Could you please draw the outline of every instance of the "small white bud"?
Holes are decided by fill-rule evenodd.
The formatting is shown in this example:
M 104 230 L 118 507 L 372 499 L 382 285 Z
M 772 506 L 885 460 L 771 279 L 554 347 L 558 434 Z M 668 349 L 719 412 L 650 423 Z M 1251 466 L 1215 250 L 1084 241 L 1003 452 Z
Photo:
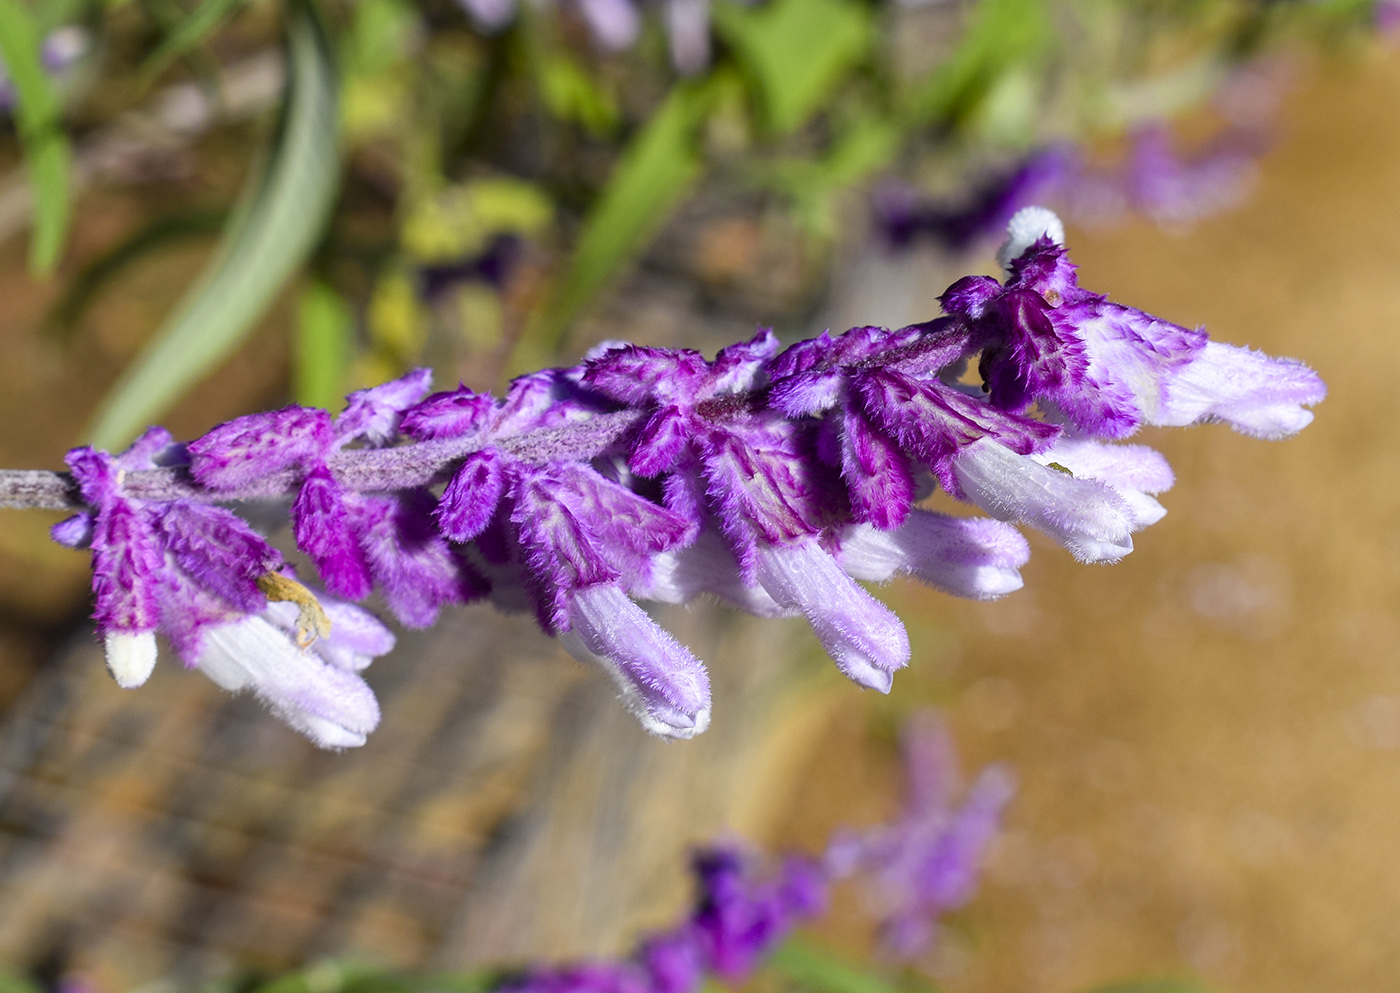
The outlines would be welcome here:
M 154 632 L 112 632 L 105 637 L 106 662 L 116 682 L 123 688 L 135 688 L 144 684 L 152 674 L 157 658 L 157 646 Z
M 1002 268 L 1009 272 L 1011 261 L 1017 258 L 1043 236 L 1047 236 L 1058 245 L 1063 246 L 1065 242 L 1064 224 L 1052 210 L 1037 206 L 1028 206 L 1018 211 L 1009 221 L 1007 231 L 1008 237 L 999 250 L 997 257 Z

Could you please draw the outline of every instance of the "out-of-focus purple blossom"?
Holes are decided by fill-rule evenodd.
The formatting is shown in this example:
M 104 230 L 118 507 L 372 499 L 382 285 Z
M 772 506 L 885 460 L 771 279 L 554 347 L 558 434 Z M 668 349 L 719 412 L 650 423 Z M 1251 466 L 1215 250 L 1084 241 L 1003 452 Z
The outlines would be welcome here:
M 443 606 L 490 595 L 499 606 L 530 609 L 576 658 L 603 668 L 647 731 L 683 739 L 705 730 L 712 706 L 705 667 L 634 601 L 686 602 L 707 593 L 763 617 L 803 616 L 843 674 L 883 693 L 911 653 L 899 618 L 857 583 L 910 575 L 955 595 L 987 600 L 1019 589 L 1028 546 L 1012 524 L 1038 528 L 1084 561 L 1113 561 L 1133 550 L 1132 535 L 1166 513 L 1156 497 L 1174 482 L 1169 466 L 1152 448 L 1117 443 L 1145 424 L 1175 426 L 1220 420 L 1256 437 L 1284 437 L 1306 426 L 1326 389 L 1307 366 L 1228 345 L 1080 288 L 1058 217 L 1041 207 L 1013 215 L 1001 254 L 1006 277 L 966 276 L 943 294 L 944 316 L 903 328 L 860 327 L 782 347 L 769 329 L 706 358 L 697 352 L 604 343 L 576 366 L 523 375 L 499 398 L 462 388 L 431 394 L 426 371 L 353 394 L 339 416 L 298 406 L 234 419 L 183 447 L 155 428 L 120 457 L 78 448 L 68 458 L 88 511 L 54 528 L 56 541 L 93 549 L 95 617 L 118 682 L 136 686 L 150 673 L 159 629 L 191 665 L 217 647 L 210 671 L 226 686 L 250 686 L 291 723 L 326 744 L 355 743 L 374 719 L 357 688 L 334 673 L 356 669 L 321 627 L 315 598 L 283 573 L 280 555 L 221 503 L 271 496 L 290 501 L 293 536 L 332 594 L 357 601 L 375 590 L 404 625 L 428 626 Z M 272 658 L 316 644 L 335 657 L 278 668 L 307 682 L 308 697 L 251 663 L 233 664 L 245 644 Z M 990 518 L 951 518 L 916 505 L 935 489 L 981 508 Z M 269 599 L 298 602 L 301 628 L 293 641 L 266 615 Z M 152 497 L 142 478 L 178 471 L 181 489 Z M 981 386 L 964 381 L 973 358 Z
M 777 860 L 729 843 L 697 851 L 692 862 L 697 891 L 692 908 L 673 925 L 643 938 L 627 958 L 527 968 L 498 987 L 497 993 L 696 993 L 716 980 L 731 988 L 742 987 L 799 926 L 820 918 L 828 909 L 832 884 L 850 878 L 862 883 L 877 912 L 886 950 L 901 959 L 917 957 L 935 938 L 939 917 L 966 904 L 973 897 L 985 852 L 998 830 L 1001 814 L 1014 789 L 1006 768 L 992 765 L 979 775 L 958 804 L 958 764 L 945 727 L 938 715 L 925 711 L 906 724 L 904 757 L 907 785 L 903 810 L 893 822 L 859 831 L 842 830 L 833 835 L 820 861 L 794 854 Z
M 1400 31 L 1400 0 L 1377 0 L 1372 15 L 1374 25 L 1378 32 L 1385 36 L 1393 36 Z
M 955 204 L 930 201 L 911 187 L 892 180 L 880 185 L 871 197 L 875 229 L 890 246 L 898 250 L 926 238 L 957 252 L 997 236 L 1018 209 L 1039 202 L 1059 203 L 1076 222 L 1093 225 L 1116 223 L 1126 214 L 1137 213 L 1165 226 L 1186 226 L 1242 203 L 1257 171 L 1256 162 L 1267 148 L 1262 126 L 1251 118 L 1264 113 L 1258 93 L 1249 102 L 1254 111 L 1245 110 L 1247 94 L 1240 92 L 1232 105 L 1240 121 L 1188 156 L 1174 150 L 1169 130 L 1163 122 L 1144 123 L 1128 136 L 1129 152 L 1115 165 L 1095 165 L 1070 145 L 1055 145 L 1031 153 L 1016 167 L 978 188 L 967 200 Z
M 1029 204 L 1043 201 L 1063 184 L 1065 175 L 1074 165 L 1073 153 L 1057 147 L 1035 153 L 1011 170 L 979 185 L 964 202 L 957 204 L 930 203 L 922 199 L 913 187 L 891 180 L 877 187 L 872 197 L 872 208 L 876 229 L 893 248 L 903 248 L 922 238 L 928 238 L 954 251 L 962 251 L 978 240 L 999 235 L 1016 211 Z
M 480 254 L 455 262 L 420 266 L 418 272 L 422 296 L 429 301 L 437 299 L 450 288 L 469 281 L 480 281 L 498 290 L 504 287 L 519 261 L 524 248 L 519 237 L 512 234 L 500 234 L 495 237 Z
M 672 64 L 682 75 L 691 75 L 708 67 L 711 57 L 710 0 L 661 0 L 661 16 L 668 40 Z M 632 48 L 641 32 L 641 21 L 644 5 L 638 0 L 569 0 L 570 5 L 587 26 L 596 44 L 606 52 L 617 52 Z M 457 0 L 475 25 L 485 33 L 496 33 L 508 26 L 516 17 L 518 0 Z M 726 2 L 750 2 L 750 0 L 726 0 Z
M 1159 224 L 1185 226 L 1241 204 L 1254 180 L 1257 160 L 1265 149 L 1257 134 L 1241 130 L 1227 132 L 1189 158 L 1179 155 L 1172 149 L 1170 134 L 1164 124 L 1154 124 L 1139 129 L 1133 137 L 1132 161 L 1129 169 L 1130 205 Z
M 718 846 L 697 852 L 692 863 L 698 891 L 692 910 L 672 928 L 643 939 L 630 957 L 622 960 L 579 963 L 553 968 L 533 968 L 501 985 L 499 993 L 696 993 L 710 976 L 732 985 L 745 981 L 799 924 L 820 916 L 826 910 L 828 881 L 820 864 L 798 855 L 782 860 L 775 871 L 765 872 L 762 858 L 733 846 Z
M 90 35 L 85 28 L 75 25 L 67 25 L 51 31 L 44 39 L 40 48 L 41 65 L 48 74 L 61 82 L 88 51 L 91 45 Z M 13 82 L 9 78 L 4 63 L 0 60 L 0 111 L 12 108 L 16 95 Z
M 924 713 L 909 721 L 904 730 L 904 762 L 907 780 L 904 811 L 896 822 L 864 831 L 841 832 L 830 841 L 824 864 L 834 879 L 861 877 L 880 921 L 885 952 L 903 960 L 919 956 L 934 943 L 938 918 L 965 905 L 974 894 L 983 857 L 999 826 L 1002 811 L 1015 789 L 1008 769 L 994 765 L 982 771 L 956 805 L 958 772 L 956 756 L 945 724 L 933 713 Z

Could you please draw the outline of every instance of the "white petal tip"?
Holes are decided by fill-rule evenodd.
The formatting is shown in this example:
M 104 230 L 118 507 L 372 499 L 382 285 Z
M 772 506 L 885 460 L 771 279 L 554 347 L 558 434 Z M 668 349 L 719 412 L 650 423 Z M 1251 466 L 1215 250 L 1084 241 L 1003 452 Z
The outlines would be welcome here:
M 1064 543 L 1075 559 L 1086 564 L 1100 563 L 1107 564 L 1115 563 L 1133 551 L 1133 545 L 1130 538 L 1121 543 L 1106 541 L 1087 541 L 1081 540 Z
M 350 730 L 327 720 L 307 715 L 297 715 L 282 711 L 278 714 L 319 747 L 324 749 L 335 750 L 363 746 L 367 741 L 367 735 Z
M 692 716 L 678 711 L 673 713 L 661 714 L 654 712 L 634 712 L 645 731 L 659 737 L 676 740 L 688 740 L 705 732 L 709 727 L 711 716 L 710 707 L 706 708 Z
M 1017 569 L 987 566 L 976 569 L 965 589 L 954 594 L 965 598 L 979 600 L 991 600 L 998 599 L 1023 588 L 1025 581 Z
M 150 677 L 157 659 L 157 648 L 154 632 L 115 632 L 107 635 L 105 639 L 106 660 L 109 670 L 119 686 L 128 689 L 142 686 Z
M 860 686 L 884 694 L 889 694 L 892 690 L 894 674 L 892 670 L 877 667 L 867 659 L 853 659 L 849 657 L 837 657 L 835 660 L 840 671 L 848 678 Z
M 1008 223 L 1007 238 L 998 251 L 998 260 L 1003 269 L 1009 270 L 1011 261 L 1017 258 L 1042 237 L 1049 237 L 1054 243 L 1063 246 L 1065 242 L 1065 233 L 1063 223 L 1053 211 L 1040 206 L 1028 206 L 1016 212 Z

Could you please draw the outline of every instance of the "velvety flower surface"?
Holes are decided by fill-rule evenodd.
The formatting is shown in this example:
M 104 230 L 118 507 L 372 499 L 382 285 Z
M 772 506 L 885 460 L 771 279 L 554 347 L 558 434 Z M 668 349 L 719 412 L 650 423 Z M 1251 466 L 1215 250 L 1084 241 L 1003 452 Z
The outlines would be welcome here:
M 95 619 L 117 681 L 138 686 L 155 663 L 157 631 L 224 685 L 251 688 L 277 713 L 324 745 L 355 744 L 377 720 L 363 693 L 345 679 L 334 613 L 285 572 L 280 553 L 223 503 L 272 498 L 290 504 L 291 535 L 333 596 L 358 601 L 375 592 L 405 626 L 427 626 L 445 606 L 487 597 L 500 607 L 529 610 L 577 658 L 604 671 L 647 731 L 690 738 L 710 723 L 711 701 L 706 669 L 636 601 L 681 603 L 706 594 L 763 617 L 802 617 L 844 674 L 884 693 L 911 652 L 900 620 L 860 584 L 908 575 L 957 596 L 988 600 L 1018 590 L 1028 548 L 1018 526 L 1040 530 L 1085 562 L 1113 561 L 1132 551 L 1134 533 L 1161 519 L 1173 472 L 1158 452 L 1125 439 L 1144 425 L 1175 426 L 1221 421 L 1258 438 L 1284 438 L 1307 425 L 1326 388 L 1302 363 L 1226 344 L 1080 287 L 1057 216 L 1034 206 L 1012 216 L 1001 254 L 1005 277 L 966 276 L 944 292 L 942 317 L 902 328 L 859 327 L 783 347 L 769 329 L 707 358 L 692 350 L 603 343 L 576 366 L 522 375 L 499 397 L 461 387 L 432 394 L 426 370 L 353 394 L 339 415 L 300 406 L 238 418 L 183 446 L 154 428 L 120 456 L 75 448 L 68 461 L 88 510 L 54 528 L 56 541 L 93 550 Z M 294 635 L 267 613 L 270 605 L 297 603 L 301 619 Z M 968 504 L 987 516 L 952 514 L 924 505 L 930 499 Z M 303 654 L 273 672 L 248 658 L 278 658 L 285 650 Z

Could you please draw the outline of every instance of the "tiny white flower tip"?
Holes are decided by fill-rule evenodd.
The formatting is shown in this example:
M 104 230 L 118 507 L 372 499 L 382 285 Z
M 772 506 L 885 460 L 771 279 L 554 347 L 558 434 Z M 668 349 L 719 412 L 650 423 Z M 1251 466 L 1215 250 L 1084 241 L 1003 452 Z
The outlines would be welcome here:
M 1028 206 L 1016 212 L 1008 223 L 1006 240 L 999 249 L 997 257 L 1002 268 L 1009 271 L 1011 261 L 1017 258 L 1043 236 L 1047 236 L 1055 243 L 1061 246 L 1065 245 L 1065 233 L 1063 223 L 1053 211 L 1040 206 Z
M 859 685 L 886 695 L 891 692 L 893 684 L 893 672 L 881 669 L 873 665 L 865 665 L 861 666 L 849 665 L 845 674 Z
M 120 687 L 129 689 L 142 686 L 150 677 L 157 659 L 157 646 L 154 632 L 114 632 L 106 635 L 105 642 L 106 659 L 109 670 Z
M 310 739 L 317 746 L 325 749 L 338 750 L 363 746 L 367 741 L 367 735 L 343 727 L 330 720 L 311 715 L 297 714 L 284 710 L 275 710 L 278 716 Z
M 709 727 L 711 716 L 710 706 L 706 707 L 692 716 L 678 711 L 671 713 L 662 713 L 655 710 L 648 711 L 643 707 L 634 707 L 624 694 L 624 702 L 637 718 L 645 731 L 656 736 L 678 740 L 688 740 L 705 732 Z

